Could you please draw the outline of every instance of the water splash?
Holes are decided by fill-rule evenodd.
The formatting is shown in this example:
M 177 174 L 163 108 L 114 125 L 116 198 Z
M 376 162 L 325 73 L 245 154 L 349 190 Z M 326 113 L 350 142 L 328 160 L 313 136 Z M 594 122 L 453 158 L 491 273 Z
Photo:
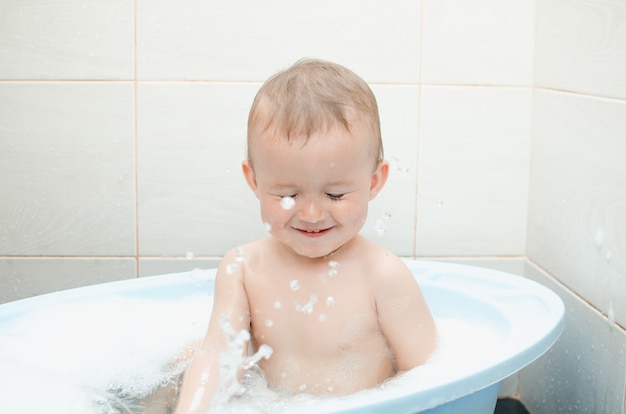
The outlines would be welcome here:
M 228 314 L 221 314 L 219 317 L 219 323 L 228 348 L 219 355 L 219 386 L 213 399 L 211 412 L 219 407 L 223 406 L 234 396 L 242 394 L 245 389 L 238 379 L 238 374 L 240 369 L 246 370 L 251 368 L 255 365 L 262 359 L 267 359 L 271 357 L 273 350 L 269 345 L 264 344 L 260 346 L 256 353 L 248 357 L 244 357 L 251 336 L 249 331 L 243 330 L 236 332 L 230 323 Z M 195 392 L 202 396 L 202 391 L 198 390 Z M 203 375 L 202 380 L 205 380 L 206 371 Z

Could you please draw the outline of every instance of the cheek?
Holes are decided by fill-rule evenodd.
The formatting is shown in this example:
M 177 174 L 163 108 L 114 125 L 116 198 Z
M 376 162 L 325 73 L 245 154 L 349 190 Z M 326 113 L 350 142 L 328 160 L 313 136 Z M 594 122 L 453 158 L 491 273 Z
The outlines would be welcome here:
M 282 208 L 279 202 L 274 199 L 270 200 L 264 199 L 266 200 L 261 200 L 261 204 L 260 208 L 261 212 L 261 216 L 264 223 L 267 223 L 273 226 L 277 226 L 283 224 L 289 220 L 290 216 L 289 212 Z
M 344 204 L 336 209 L 336 217 L 341 218 L 339 219 L 345 223 L 351 223 L 359 226 L 363 225 L 365 219 L 367 215 L 368 207 L 367 202 L 363 202 L 362 200 Z

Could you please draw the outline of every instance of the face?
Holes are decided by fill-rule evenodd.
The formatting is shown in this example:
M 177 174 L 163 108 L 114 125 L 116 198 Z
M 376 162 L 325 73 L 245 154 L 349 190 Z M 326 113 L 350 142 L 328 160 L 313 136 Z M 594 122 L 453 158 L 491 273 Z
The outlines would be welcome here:
M 369 201 L 376 196 L 385 183 L 388 173 L 388 163 L 380 162 L 375 166 L 374 152 L 367 143 L 367 129 L 355 124 L 351 133 L 338 126 L 327 131 L 313 135 L 305 142 L 304 138 L 288 141 L 283 137 L 256 136 L 250 146 L 251 161 L 243 161 L 243 172 L 250 187 L 260 201 L 262 221 L 268 226 L 270 233 L 297 255 L 313 258 L 323 257 L 337 250 L 355 236 L 361 229 L 366 219 Z

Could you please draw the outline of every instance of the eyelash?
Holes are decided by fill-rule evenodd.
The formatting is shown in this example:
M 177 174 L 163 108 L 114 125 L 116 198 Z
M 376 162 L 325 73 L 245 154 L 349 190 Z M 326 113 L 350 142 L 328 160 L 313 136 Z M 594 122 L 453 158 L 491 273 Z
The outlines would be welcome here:
M 326 193 L 327 196 L 333 201 L 337 201 L 341 200 L 344 195 L 345 194 L 334 194 Z

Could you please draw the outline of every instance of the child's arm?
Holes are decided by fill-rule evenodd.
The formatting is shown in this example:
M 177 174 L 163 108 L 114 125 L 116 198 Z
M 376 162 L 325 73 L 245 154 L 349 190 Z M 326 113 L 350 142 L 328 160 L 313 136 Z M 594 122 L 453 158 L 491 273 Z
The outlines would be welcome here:
M 376 302 L 381 328 L 394 354 L 398 369 L 398 373 L 402 373 L 426 362 L 435 349 L 437 337 L 433 318 L 426 304 L 420 289 L 413 275 L 403 262 L 398 257 L 385 261 L 385 274 L 377 279 L 376 295 Z
M 218 387 L 219 375 L 219 355 L 228 347 L 220 323 L 220 315 L 226 314 L 235 332 L 250 329 L 249 307 L 243 283 L 243 263 L 236 263 L 237 256 L 234 249 L 224 257 L 218 269 L 215 283 L 213 308 L 207 332 L 201 347 L 197 351 L 185 373 L 183 382 L 175 412 L 177 414 L 185 414 L 206 413 L 211 404 L 212 399 Z M 243 350 L 247 353 L 247 343 Z

